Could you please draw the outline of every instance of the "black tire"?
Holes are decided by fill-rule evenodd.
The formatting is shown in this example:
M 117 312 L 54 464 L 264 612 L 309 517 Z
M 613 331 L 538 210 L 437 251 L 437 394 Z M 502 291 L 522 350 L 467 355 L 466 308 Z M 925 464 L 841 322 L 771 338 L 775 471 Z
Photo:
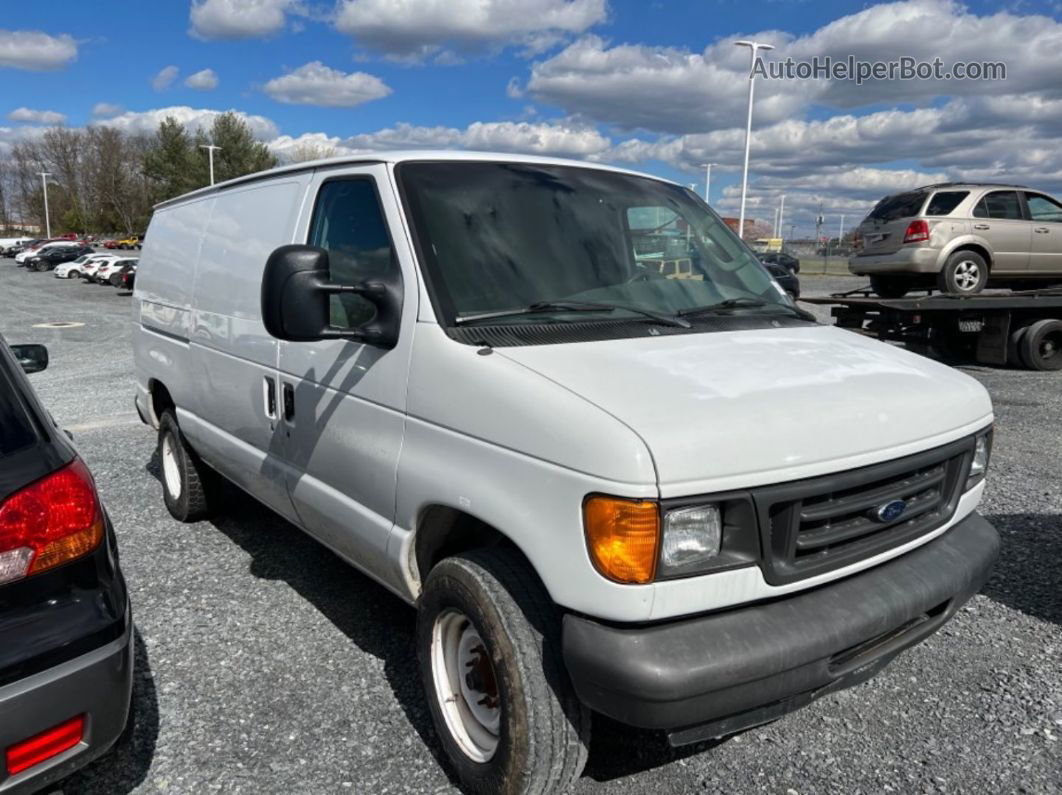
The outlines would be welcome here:
M 181 433 L 174 412 L 168 408 L 161 416 L 158 438 L 158 457 L 165 504 L 171 515 L 180 522 L 195 522 L 212 515 L 219 484 L 219 476 L 205 464 L 188 444 Z M 167 462 L 170 449 L 173 455 L 172 463 Z
M 987 284 L 989 269 L 983 257 L 972 251 L 963 250 L 955 252 L 949 256 L 938 276 L 938 288 L 945 293 L 957 295 L 973 295 L 981 292 Z
M 1020 369 L 1024 369 L 1026 365 L 1022 359 L 1021 354 L 1021 341 L 1027 329 L 1027 326 L 1020 326 L 1011 330 L 1008 341 L 1006 362 L 1008 366 Z
M 81 275 L 79 271 L 72 270 L 68 272 L 67 277 L 69 279 L 73 279 L 78 277 Z
M 1062 369 L 1062 320 L 1046 319 L 1034 322 L 1026 328 L 1018 344 L 1019 353 L 1026 367 L 1033 370 L 1044 371 L 1054 371 Z
M 120 275 L 116 274 L 112 274 L 108 279 L 109 283 L 112 287 L 118 287 L 120 283 L 121 279 Z
M 530 566 L 512 549 L 497 547 L 446 558 L 434 567 L 426 580 L 418 607 L 416 640 L 422 680 L 437 734 L 466 791 L 474 793 L 550 793 L 566 791 L 581 773 L 587 759 L 591 716 L 575 695 L 560 655 L 561 616 Z M 456 612 L 459 625 L 473 629 L 489 657 L 489 672 L 500 710 L 496 749 L 486 761 L 477 761 L 465 751 L 448 725 L 435 679 L 432 646 L 437 627 Z
M 891 275 L 876 275 L 870 277 L 870 284 L 874 293 L 883 298 L 890 299 L 904 297 L 910 289 L 910 284 L 907 278 L 903 276 Z

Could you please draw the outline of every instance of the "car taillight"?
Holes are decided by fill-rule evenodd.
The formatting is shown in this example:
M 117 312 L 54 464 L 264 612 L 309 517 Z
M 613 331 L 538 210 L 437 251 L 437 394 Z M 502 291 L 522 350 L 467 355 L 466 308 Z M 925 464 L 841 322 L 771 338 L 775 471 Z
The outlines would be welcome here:
M 94 550 L 103 538 L 104 528 L 103 512 L 89 470 L 80 460 L 76 459 L 66 466 L 13 494 L 0 504 L 0 584 L 44 571 L 82 556 Z
M 908 226 L 905 232 L 903 243 L 923 242 L 929 240 L 929 230 L 928 223 L 924 220 L 914 220 Z
M 864 240 L 862 234 L 858 232 L 854 232 L 852 239 L 852 248 L 855 250 L 860 250 L 863 248 Z

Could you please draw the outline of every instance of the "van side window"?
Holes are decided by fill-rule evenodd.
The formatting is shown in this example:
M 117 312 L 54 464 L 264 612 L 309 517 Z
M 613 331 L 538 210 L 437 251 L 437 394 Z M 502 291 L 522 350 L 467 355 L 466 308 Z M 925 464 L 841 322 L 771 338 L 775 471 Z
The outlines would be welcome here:
M 1013 191 L 996 191 L 988 194 L 980 200 L 973 213 L 974 217 L 985 218 L 1019 220 L 1023 218 L 1017 192 Z
M 308 243 L 328 250 L 331 280 L 340 284 L 350 284 L 379 277 L 392 272 L 397 267 L 386 222 L 373 179 L 366 177 L 331 180 L 323 184 L 317 196 Z M 372 320 L 376 308 L 361 296 L 345 294 L 331 296 L 331 324 L 341 328 L 355 328 Z

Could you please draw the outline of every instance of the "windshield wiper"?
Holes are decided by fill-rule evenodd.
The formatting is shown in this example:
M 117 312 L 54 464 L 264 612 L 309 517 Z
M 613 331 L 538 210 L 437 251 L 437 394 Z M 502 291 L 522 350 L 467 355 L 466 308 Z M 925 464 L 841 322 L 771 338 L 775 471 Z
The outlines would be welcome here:
M 644 316 L 665 325 L 690 328 L 692 324 L 679 316 L 624 304 L 572 301 L 544 301 L 535 303 L 523 308 L 487 312 L 455 317 L 455 324 L 462 325 L 512 316 L 543 313 L 574 312 L 610 312 L 618 310 L 627 311 Z
M 802 319 L 810 321 L 818 322 L 814 315 L 798 307 L 782 303 L 769 303 L 761 299 L 752 297 L 738 297 L 727 299 L 717 303 L 680 310 L 677 315 L 682 317 L 723 312 L 733 309 L 750 308 L 758 308 L 768 306 L 780 308 L 793 314 Z
M 689 316 L 704 313 L 710 313 L 737 308 L 754 308 L 766 306 L 768 304 L 761 299 L 749 297 L 739 297 L 737 298 L 730 298 L 717 303 L 684 309 L 678 312 L 678 316 Z

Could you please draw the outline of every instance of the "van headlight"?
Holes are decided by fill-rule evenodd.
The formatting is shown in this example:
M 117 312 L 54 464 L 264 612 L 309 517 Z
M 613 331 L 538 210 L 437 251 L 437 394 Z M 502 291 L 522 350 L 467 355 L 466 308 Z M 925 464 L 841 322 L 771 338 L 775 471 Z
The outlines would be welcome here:
M 965 486 L 965 490 L 969 490 L 979 483 L 985 477 L 989 463 L 992 445 L 992 429 L 978 435 L 975 440 L 975 446 L 968 476 Z
M 658 572 L 660 576 L 672 576 L 703 568 L 719 554 L 722 538 L 722 522 L 720 508 L 715 503 L 669 510 L 664 516 L 660 560 Z
M 612 581 L 625 584 L 648 584 L 656 581 L 701 575 L 716 571 L 755 564 L 760 558 L 760 541 L 754 505 L 748 492 L 730 492 L 694 498 L 679 498 L 660 501 L 595 494 L 587 495 L 583 505 L 584 529 L 590 558 L 597 571 Z

